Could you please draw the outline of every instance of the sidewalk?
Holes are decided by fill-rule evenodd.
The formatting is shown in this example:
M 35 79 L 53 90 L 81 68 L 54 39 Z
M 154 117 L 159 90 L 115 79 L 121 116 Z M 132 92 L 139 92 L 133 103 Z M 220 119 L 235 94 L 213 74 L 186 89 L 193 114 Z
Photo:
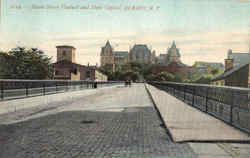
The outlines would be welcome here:
M 147 89 L 148 89 L 166 125 L 171 134 L 173 139 L 175 142 L 194 141 L 226 141 L 235 142 L 242 141 L 242 142 L 246 141 L 250 142 L 250 137 L 246 134 L 230 126 L 219 120 L 192 107 L 170 95 L 164 91 L 162 91 L 150 85 L 147 85 Z
M 12 113 L 17 111 L 22 110 L 33 108 L 36 108 L 36 111 L 40 109 L 45 109 L 48 107 L 53 107 L 53 104 L 59 104 L 63 106 L 71 103 L 79 98 L 81 98 L 85 96 L 89 96 L 94 94 L 101 90 L 102 89 L 108 89 L 116 87 L 117 86 L 112 86 L 108 87 L 104 87 L 97 89 L 87 89 L 76 91 L 67 92 L 61 93 L 52 94 L 43 96 L 38 96 L 20 99 L 12 100 L 1 101 L 0 104 L 0 115 L 5 114 Z

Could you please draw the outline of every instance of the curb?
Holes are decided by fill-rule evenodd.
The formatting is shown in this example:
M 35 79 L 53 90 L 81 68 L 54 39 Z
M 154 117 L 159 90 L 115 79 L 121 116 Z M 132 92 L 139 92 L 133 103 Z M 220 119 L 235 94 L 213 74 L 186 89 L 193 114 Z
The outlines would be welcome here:
M 173 136 L 167 126 L 158 108 L 156 105 L 156 104 L 152 96 L 152 95 L 149 90 L 146 83 L 145 85 L 144 83 L 145 87 L 145 88 L 148 94 L 150 99 L 153 104 L 155 109 L 156 109 L 158 115 L 163 123 L 167 134 L 169 135 L 172 142 L 177 143 L 173 138 Z

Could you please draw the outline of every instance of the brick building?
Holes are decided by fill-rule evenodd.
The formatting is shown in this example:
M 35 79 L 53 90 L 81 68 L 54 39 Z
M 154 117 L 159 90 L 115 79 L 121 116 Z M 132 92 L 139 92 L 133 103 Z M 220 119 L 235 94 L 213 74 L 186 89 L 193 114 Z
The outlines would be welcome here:
M 152 67 L 152 72 L 155 74 L 165 71 L 175 75 L 178 74 L 184 79 L 188 78 L 189 71 L 189 67 L 181 62 L 181 55 L 179 50 L 176 46 L 175 42 L 173 42 L 171 47 L 168 49 L 167 54 L 162 54 L 160 55 L 161 61 L 158 60 L 158 64 Z M 159 60 L 159 57 L 158 58 Z
M 232 50 L 229 50 L 228 53 L 228 57 L 229 58 L 225 59 L 225 72 L 221 75 L 217 77 L 212 80 L 211 84 L 218 85 L 234 86 L 239 87 L 250 87 L 250 63 L 249 65 L 250 59 L 250 50 L 249 53 L 232 53 Z
M 75 55 L 75 51 L 76 49 L 74 47 L 70 46 L 62 45 L 64 46 L 57 46 L 57 62 L 53 64 L 55 74 L 54 75 L 54 79 L 73 80 L 82 80 L 101 81 L 107 81 L 107 76 L 99 72 L 95 66 L 87 66 L 81 65 L 76 63 Z

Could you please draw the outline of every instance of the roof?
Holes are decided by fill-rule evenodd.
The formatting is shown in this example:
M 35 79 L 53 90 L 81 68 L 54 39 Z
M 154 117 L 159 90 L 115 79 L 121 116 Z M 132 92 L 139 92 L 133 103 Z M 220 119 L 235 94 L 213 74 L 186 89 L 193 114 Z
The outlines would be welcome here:
M 209 67 L 207 66 L 215 67 L 219 67 L 223 68 L 225 66 L 221 63 L 213 62 L 206 62 L 200 61 L 196 61 L 194 65 L 197 67 Z
M 56 46 L 56 48 L 68 48 L 77 49 L 75 47 L 67 45 L 59 45 L 61 46 Z
M 248 63 L 250 60 L 250 53 L 243 53 L 236 52 L 228 54 L 228 58 L 231 59 L 233 59 L 234 66 L 244 65 Z
M 248 65 L 249 63 L 241 65 L 235 67 L 230 70 L 225 72 L 219 76 L 213 79 L 212 81 L 216 81 L 221 80 L 225 78 L 235 72 Z
M 111 47 L 111 45 L 109 41 L 110 40 L 107 41 L 105 46 L 107 47 L 107 46 Z
M 122 57 L 128 57 L 129 53 L 128 55 L 128 51 L 117 51 L 113 52 L 114 57 L 115 56 Z
M 135 44 L 132 49 L 133 50 L 137 50 L 140 49 L 138 50 L 150 51 L 147 45 L 143 44 Z
M 168 49 L 168 55 L 171 56 L 175 56 L 180 57 L 181 56 L 179 50 L 176 46 L 175 41 L 173 41 L 171 48 Z
M 105 45 L 106 46 L 101 47 L 101 51 L 100 55 L 103 56 L 104 56 L 105 52 L 104 53 L 105 48 L 110 48 L 111 52 L 111 56 L 113 54 L 112 49 L 112 47 L 109 41 L 110 40 L 108 40 Z

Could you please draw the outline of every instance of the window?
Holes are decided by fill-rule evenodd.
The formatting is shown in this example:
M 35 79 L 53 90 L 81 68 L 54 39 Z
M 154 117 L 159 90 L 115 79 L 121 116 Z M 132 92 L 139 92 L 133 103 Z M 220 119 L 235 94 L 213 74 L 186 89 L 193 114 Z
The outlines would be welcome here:
M 63 51 L 62 55 L 65 56 L 66 56 L 66 51 Z

